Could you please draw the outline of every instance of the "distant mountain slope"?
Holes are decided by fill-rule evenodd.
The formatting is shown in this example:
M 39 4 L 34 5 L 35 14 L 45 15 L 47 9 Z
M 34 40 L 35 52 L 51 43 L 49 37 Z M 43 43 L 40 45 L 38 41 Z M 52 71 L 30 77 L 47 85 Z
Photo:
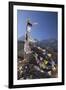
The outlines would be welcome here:
M 58 44 L 57 40 L 53 39 L 51 39 L 39 41 L 36 39 L 35 38 L 36 43 L 35 41 L 35 45 L 40 46 L 42 48 L 52 48 L 57 51 L 58 45 Z M 21 37 L 18 41 L 18 50 L 25 48 L 24 47 L 24 36 L 21 40 Z
M 34 43 L 37 42 L 37 39 L 35 39 L 31 37 L 30 36 L 29 41 Z M 25 36 L 21 36 L 23 37 L 18 38 L 18 41 L 24 41 L 25 40 Z
M 57 45 L 57 40 L 53 39 L 49 39 L 47 40 L 43 40 L 36 43 L 36 45 L 41 47 L 44 48 L 51 48 L 55 50 L 53 51 L 57 51 L 58 46 Z
M 24 41 L 25 40 L 25 36 L 22 36 L 18 38 L 18 41 Z

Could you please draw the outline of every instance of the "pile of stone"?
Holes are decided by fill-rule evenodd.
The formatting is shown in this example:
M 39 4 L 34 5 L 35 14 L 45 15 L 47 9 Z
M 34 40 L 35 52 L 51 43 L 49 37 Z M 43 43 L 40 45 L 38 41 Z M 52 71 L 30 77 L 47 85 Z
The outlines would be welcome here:
M 48 78 L 56 78 L 57 76 L 57 65 L 55 61 L 52 56 L 53 55 L 46 50 L 47 49 L 43 49 L 39 47 L 34 46 L 36 47 L 32 47 L 31 51 L 33 52 L 26 56 L 26 59 L 26 60 L 22 59 L 20 60 L 22 61 L 18 61 L 18 79 L 33 79 Z M 28 58 L 29 56 L 29 59 L 27 59 Z

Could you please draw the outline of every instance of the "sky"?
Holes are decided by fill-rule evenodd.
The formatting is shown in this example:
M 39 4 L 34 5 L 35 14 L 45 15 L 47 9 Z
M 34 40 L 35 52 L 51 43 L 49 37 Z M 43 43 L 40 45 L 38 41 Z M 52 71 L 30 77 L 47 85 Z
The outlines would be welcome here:
M 58 20 L 57 22 L 58 18 L 58 13 L 57 12 L 45 11 L 37 11 L 23 10 L 17 10 L 17 27 L 18 35 L 18 39 L 23 36 L 25 35 L 26 27 L 27 18 L 31 18 L 30 19 L 33 24 L 33 22 L 37 22 L 39 24 L 32 26 L 31 33 L 31 37 L 38 40 L 54 39 L 57 39 L 58 35 Z

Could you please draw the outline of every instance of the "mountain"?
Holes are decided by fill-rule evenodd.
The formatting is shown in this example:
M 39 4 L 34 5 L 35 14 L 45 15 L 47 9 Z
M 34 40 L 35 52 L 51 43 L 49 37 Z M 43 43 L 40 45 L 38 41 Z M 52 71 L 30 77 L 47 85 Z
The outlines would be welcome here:
M 31 36 L 29 39 L 29 41 L 35 43 L 39 41 L 37 39 L 33 39 Z M 18 38 L 18 41 L 24 41 L 25 40 L 25 36 L 21 36 L 23 37 Z
M 57 46 L 58 48 L 57 41 L 56 39 L 49 39 L 47 40 L 42 40 L 36 43 L 36 45 L 42 47 L 42 48 L 46 48 L 47 50 L 47 48 L 52 49 L 55 51 L 57 51 Z
M 24 41 L 25 40 L 25 36 L 22 36 L 18 38 L 18 41 Z

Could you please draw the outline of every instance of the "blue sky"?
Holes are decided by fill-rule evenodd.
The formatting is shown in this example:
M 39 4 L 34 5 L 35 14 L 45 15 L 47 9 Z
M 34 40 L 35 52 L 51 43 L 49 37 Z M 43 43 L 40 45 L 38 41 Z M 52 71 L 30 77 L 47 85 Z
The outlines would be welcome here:
M 23 36 L 24 36 L 26 29 L 26 23 L 28 16 L 30 18 L 31 22 L 38 22 L 38 24 L 32 27 L 31 36 L 36 39 L 40 40 L 53 39 L 57 39 L 58 35 L 57 37 L 58 33 L 58 24 L 57 26 L 58 22 L 57 19 L 58 21 L 58 17 L 57 12 L 53 12 L 43 11 L 36 11 L 22 10 L 17 10 L 17 25 L 18 35 L 18 39 Z

